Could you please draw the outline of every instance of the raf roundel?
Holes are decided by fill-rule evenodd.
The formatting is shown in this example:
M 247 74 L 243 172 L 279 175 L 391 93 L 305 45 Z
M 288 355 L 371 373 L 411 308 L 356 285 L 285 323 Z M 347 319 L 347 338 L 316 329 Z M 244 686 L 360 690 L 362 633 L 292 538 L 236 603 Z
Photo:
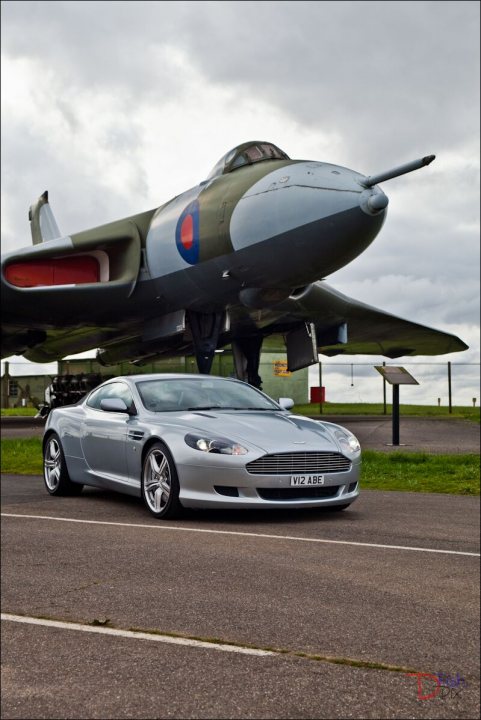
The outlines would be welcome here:
M 199 259 L 199 205 L 197 200 L 193 200 L 184 210 L 180 216 L 177 223 L 175 236 L 177 248 L 182 258 L 188 263 L 192 265 L 196 264 Z

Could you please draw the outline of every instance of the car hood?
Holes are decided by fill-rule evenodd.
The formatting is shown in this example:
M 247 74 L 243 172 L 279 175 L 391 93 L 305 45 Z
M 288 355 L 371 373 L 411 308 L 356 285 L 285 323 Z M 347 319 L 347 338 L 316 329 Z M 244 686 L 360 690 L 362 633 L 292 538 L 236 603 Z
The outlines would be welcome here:
M 225 437 L 240 443 L 246 443 L 265 452 L 299 451 L 341 451 L 333 433 L 336 425 L 316 421 L 303 417 L 281 413 L 257 411 L 210 411 L 183 413 L 177 417 L 177 421 L 191 432 L 207 433 L 217 437 Z

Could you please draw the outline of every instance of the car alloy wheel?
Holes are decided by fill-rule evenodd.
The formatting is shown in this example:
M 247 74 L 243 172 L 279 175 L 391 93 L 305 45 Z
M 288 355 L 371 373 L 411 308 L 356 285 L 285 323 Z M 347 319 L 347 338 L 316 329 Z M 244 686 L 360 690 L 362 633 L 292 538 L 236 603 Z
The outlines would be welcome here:
M 47 491 L 52 495 L 73 495 L 78 494 L 82 491 L 83 485 L 78 483 L 73 483 L 70 479 L 68 472 L 62 447 L 58 436 L 54 432 L 44 441 L 44 480 Z
M 58 487 L 60 480 L 61 466 L 61 457 L 60 446 L 55 437 L 51 437 L 47 442 L 44 457 L 44 472 L 45 482 L 49 491 L 53 493 Z
M 168 449 L 162 443 L 157 443 L 149 449 L 144 459 L 142 477 L 142 496 L 148 508 L 153 515 L 159 518 L 172 517 L 178 513 L 181 507 L 179 500 L 179 485 L 174 461 Z

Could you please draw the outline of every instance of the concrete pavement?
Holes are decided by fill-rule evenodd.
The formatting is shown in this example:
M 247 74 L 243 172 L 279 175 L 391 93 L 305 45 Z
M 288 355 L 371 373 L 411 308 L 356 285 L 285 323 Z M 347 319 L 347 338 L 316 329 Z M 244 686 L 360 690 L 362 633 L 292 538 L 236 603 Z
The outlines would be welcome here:
M 102 622 L 113 628 L 134 628 L 280 650 L 275 656 L 259 657 L 117 637 L 3 621 L 3 717 L 274 718 L 373 718 L 476 717 L 479 712 L 479 524 L 479 500 L 471 497 L 364 491 L 349 510 L 335 515 L 318 512 L 191 512 L 178 522 L 156 522 L 136 498 L 90 489 L 75 498 L 52 498 L 44 491 L 40 477 L 2 477 L 2 612 L 73 621 L 92 628 Z M 418 699 L 417 678 L 406 675 L 406 669 L 433 674 L 443 672 L 465 683 L 455 691 L 447 689 L 426 700 Z M 427 677 L 426 694 L 435 687 Z

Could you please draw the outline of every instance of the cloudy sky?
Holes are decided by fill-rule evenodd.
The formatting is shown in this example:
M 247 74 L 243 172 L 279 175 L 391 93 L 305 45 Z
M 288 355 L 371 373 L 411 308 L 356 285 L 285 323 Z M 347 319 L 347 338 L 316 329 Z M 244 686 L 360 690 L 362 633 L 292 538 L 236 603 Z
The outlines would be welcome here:
M 468 352 L 435 358 L 416 358 L 403 364 L 430 362 L 477 363 L 457 372 L 457 389 L 464 392 L 461 405 L 479 394 L 479 2 L 436 2 L 18 2 L 6 0 L 2 4 L 2 252 L 31 244 L 27 208 L 46 189 L 62 234 L 71 233 L 155 207 L 204 179 L 218 159 L 233 146 L 250 139 L 271 140 L 293 158 L 312 159 L 343 165 L 370 175 L 428 154 L 436 154 L 436 161 L 428 167 L 382 185 L 390 200 L 387 220 L 378 238 L 363 255 L 327 281 L 348 295 L 413 320 L 457 334 L 471 346 Z M 358 375 L 373 375 L 372 365 L 384 358 L 355 358 L 370 364 Z M 340 385 L 353 390 L 346 369 L 338 369 Z M 442 392 L 430 385 L 430 399 Z M 445 374 L 444 366 L 428 372 Z

